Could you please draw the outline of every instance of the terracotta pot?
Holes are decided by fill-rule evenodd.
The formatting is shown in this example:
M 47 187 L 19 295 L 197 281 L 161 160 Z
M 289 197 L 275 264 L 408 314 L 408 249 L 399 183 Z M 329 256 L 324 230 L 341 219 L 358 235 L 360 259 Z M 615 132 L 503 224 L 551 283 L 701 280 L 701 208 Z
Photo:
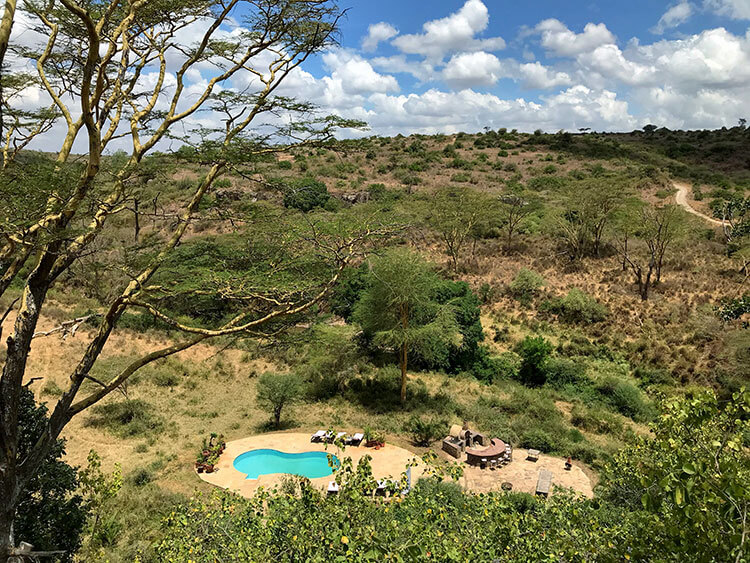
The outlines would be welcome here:
M 202 451 L 202 454 L 204 458 L 208 458 L 210 455 L 210 450 L 206 449 Z
M 213 473 L 214 471 L 214 465 L 210 464 L 205 464 L 204 467 L 206 473 Z

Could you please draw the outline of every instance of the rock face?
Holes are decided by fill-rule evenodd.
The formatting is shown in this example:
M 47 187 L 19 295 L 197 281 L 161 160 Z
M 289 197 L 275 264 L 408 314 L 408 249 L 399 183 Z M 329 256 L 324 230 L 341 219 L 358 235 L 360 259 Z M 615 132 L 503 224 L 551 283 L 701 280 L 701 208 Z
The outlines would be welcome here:
M 352 204 L 365 203 L 370 201 L 370 196 L 369 192 L 364 191 L 358 192 L 343 194 L 339 197 L 343 201 Z

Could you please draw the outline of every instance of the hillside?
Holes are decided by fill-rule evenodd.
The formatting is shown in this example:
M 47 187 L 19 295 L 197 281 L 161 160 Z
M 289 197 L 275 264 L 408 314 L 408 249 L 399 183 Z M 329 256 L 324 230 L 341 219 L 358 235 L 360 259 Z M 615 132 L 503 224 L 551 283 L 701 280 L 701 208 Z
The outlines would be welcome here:
M 256 398 L 261 373 L 294 373 L 309 386 L 300 404 L 285 409 L 281 429 L 372 428 L 385 433 L 388 441 L 417 453 L 436 452 L 449 425 L 466 422 L 519 448 L 537 448 L 563 459 L 570 455 L 596 484 L 599 471 L 621 450 L 646 434 L 662 397 L 689 397 L 708 386 L 726 399 L 746 384 L 750 368 L 750 335 L 742 320 L 721 320 L 716 308 L 748 289 L 737 253 L 729 253 L 721 227 L 676 208 L 680 226 L 664 257 L 662 278 L 643 301 L 618 241 L 625 208 L 643 201 L 650 208 L 668 208 L 675 203 L 675 181 L 693 186 L 686 204 L 709 216 L 729 198 L 746 197 L 750 186 L 750 138 L 744 130 L 727 131 L 568 135 L 529 135 L 504 131 L 473 135 L 366 139 L 298 149 L 232 167 L 208 194 L 179 247 L 153 284 L 170 283 L 154 294 L 159 309 L 186 324 L 215 328 L 243 304 L 232 295 L 234 285 L 278 299 L 313 291 L 329 273 L 318 262 L 319 242 L 362 222 L 388 227 L 392 234 L 352 262 L 330 294 L 318 307 L 269 332 L 286 331 L 260 338 L 244 335 L 215 339 L 140 370 L 116 393 L 72 422 L 65 430 L 67 462 L 84 466 L 90 449 L 98 451 L 107 472 L 120 463 L 126 483 L 112 505 L 111 536 L 92 538 L 86 549 L 117 562 L 151 556 L 162 518 L 175 500 L 211 488 L 195 477 L 193 457 L 212 431 L 232 440 L 273 429 Z M 472 296 L 462 307 L 474 308 L 483 333 L 471 360 L 463 363 L 418 361 L 410 369 L 407 404 L 398 404 L 398 375 L 392 354 L 367 346 L 349 315 L 361 289 L 358 280 L 385 247 L 407 247 L 432 263 L 439 279 L 466 282 Z M 207 169 L 188 158 L 160 155 L 144 160 L 130 196 L 134 203 L 107 225 L 100 237 L 110 249 L 87 256 L 55 285 L 38 331 L 50 331 L 72 319 L 103 313 L 113 291 L 169 237 L 177 213 Z M 143 310 L 125 314 L 85 387 L 91 391 L 137 357 L 182 340 L 181 333 Z M 26 376 L 39 401 L 52 402 L 65 390 L 67 376 L 95 333 L 96 316 L 89 319 L 72 335 L 38 336 Z M 573 248 L 571 213 L 591 213 L 586 199 L 603 192 L 614 194 L 597 252 Z M 524 381 L 524 345 L 533 336 L 551 344 L 542 384 Z M 530 205 L 509 240 L 507 211 L 499 206 L 511 195 Z M 470 223 L 453 262 L 445 242 Z M 415 417 L 428 425 L 426 446 L 415 447 Z M 632 228 L 632 252 L 642 252 L 646 244 Z M 3 310 L 18 296 L 13 286 L 2 300 Z M 116 154 L 104 163 L 115 166 Z

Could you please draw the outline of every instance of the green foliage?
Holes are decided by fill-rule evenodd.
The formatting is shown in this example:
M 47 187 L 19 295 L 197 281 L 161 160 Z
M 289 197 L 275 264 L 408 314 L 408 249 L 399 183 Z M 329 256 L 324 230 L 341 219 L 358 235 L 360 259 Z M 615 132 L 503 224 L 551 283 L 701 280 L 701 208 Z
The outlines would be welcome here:
M 653 415 L 653 410 L 650 404 L 644 399 L 643 394 L 636 386 L 631 383 L 612 377 L 608 377 L 597 383 L 596 388 L 608 403 L 622 414 L 638 421 L 645 421 L 650 419 Z
M 608 315 L 608 311 L 606 307 L 598 302 L 595 298 L 576 288 L 569 290 L 567 295 L 562 298 L 558 298 L 547 300 L 540 306 L 540 310 L 549 312 L 556 315 L 561 320 L 568 323 L 579 324 L 590 324 L 604 321 Z
M 526 268 L 522 268 L 516 275 L 509 286 L 509 293 L 524 305 L 529 305 L 533 299 L 539 292 L 546 282 L 540 274 Z
M 542 386 L 546 382 L 548 361 L 553 348 L 551 344 L 542 337 L 532 337 L 528 336 L 517 346 L 516 351 L 521 358 L 521 363 L 517 377 L 523 384 L 534 387 Z
M 92 414 L 86 421 L 86 425 L 104 428 L 116 435 L 123 438 L 130 438 L 151 435 L 162 431 L 165 425 L 164 420 L 161 416 L 155 413 L 152 405 L 141 399 L 136 399 L 97 405 L 92 408 Z
M 415 444 L 419 446 L 428 447 L 433 442 L 445 436 L 448 430 L 448 423 L 444 420 L 438 420 L 433 418 L 421 417 L 415 414 L 405 425 L 404 429 L 411 434 Z
M 747 532 L 746 512 L 750 504 L 750 459 L 743 447 L 743 436 L 750 426 L 750 393 L 743 390 L 734 395 L 729 402 L 721 404 L 712 392 L 704 391 L 684 399 L 671 398 L 663 404 L 659 424 L 653 426 L 654 438 L 639 438 L 635 444 L 617 455 L 605 473 L 604 497 L 633 511 L 643 511 L 652 516 L 654 526 L 651 535 L 665 553 L 684 554 L 686 559 L 698 561 L 742 561 L 750 555 L 750 547 L 744 539 Z
M 418 255 L 395 248 L 374 261 L 370 281 L 355 309 L 354 318 L 362 327 L 366 339 L 379 349 L 398 351 L 405 386 L 406 368 L 409 354 L 414 354 L 425 363 L 441 363 L 447 360 L 445 356 L 449 346 L 461 346 L 461 337 L 454 307 L 440 302 L 435 296 L 440 284 L 440 280 L 425 261 Z
M 350 321 L 355 307 L 368 283 L 369 269 L 368 264 L 363 264 L 357 268 L 346 268 L 341 275 L 338 282 L 331 293 L 329 300 L 332 312 L 344 318 L 347 322 Z
M 520 445 L 525 448 L 536 449 L 543 452 L 550 452 L 556 449 L 556 445 L 552 437 L 543 430 L 539 429 L 532 429 L 521 435 Z
M 40 468 L 27 484 L 21 496 L 14 520 L 15 538 L 33 544 L 37 550 L 63 550 L 67 553 L 59 559 L 63 562 L 73 561 L 72 555 L 79 547 L 89 508 L 83 497 L 77 492 L 79 475 L 76 470 L 61 459 L 65 453 L 65 442 L 61 439 L 56 441 Z M 42 435 L 46 427 L 48 418 L 46 406 L 36 404 L 33 393 L 26 387 L 22 387 L 19 408 L 19 442 L 18 459 L 25 459 L 33 446 Z
M 577 385 L 589 382 L 585 367 L 580 360 L 578 361 L 565 358 L 552 358 L 548 360 L 545 368 L 546 374 L 546 383 L 556 388 L 561 389 L 568 385 Z
M 320 208 L 325 207 L 330 198 L 326 185 L 322 182 L 310 177 L 305 177 L 294 181 L 285 186 L 283 203 L 285 207 L 299 210 L 304 212 L 308 212 L 316 208 Z
M 302 384 L 298 375 L 291 373 L 282 374 L 266 373 L 259 378 L 257 388 L 257 399 L 259 406 L 271 412 L 275 426 L 279 429 L 282 410 L 285 406 L 293 404 L 301 400 L 303 389 Z

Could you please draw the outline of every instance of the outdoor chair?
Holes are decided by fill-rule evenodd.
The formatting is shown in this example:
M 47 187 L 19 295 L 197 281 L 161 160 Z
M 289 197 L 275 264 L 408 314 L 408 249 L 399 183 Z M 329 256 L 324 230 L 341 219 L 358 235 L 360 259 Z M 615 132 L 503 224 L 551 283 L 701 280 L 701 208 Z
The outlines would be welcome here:
M 323 441 L 323 440 L 326 435 L 326 431 L 324 430 L 320 430 L 315 433 L 311 435 L 311 437 L 310 441 L 313 442 L 319 442 Z

